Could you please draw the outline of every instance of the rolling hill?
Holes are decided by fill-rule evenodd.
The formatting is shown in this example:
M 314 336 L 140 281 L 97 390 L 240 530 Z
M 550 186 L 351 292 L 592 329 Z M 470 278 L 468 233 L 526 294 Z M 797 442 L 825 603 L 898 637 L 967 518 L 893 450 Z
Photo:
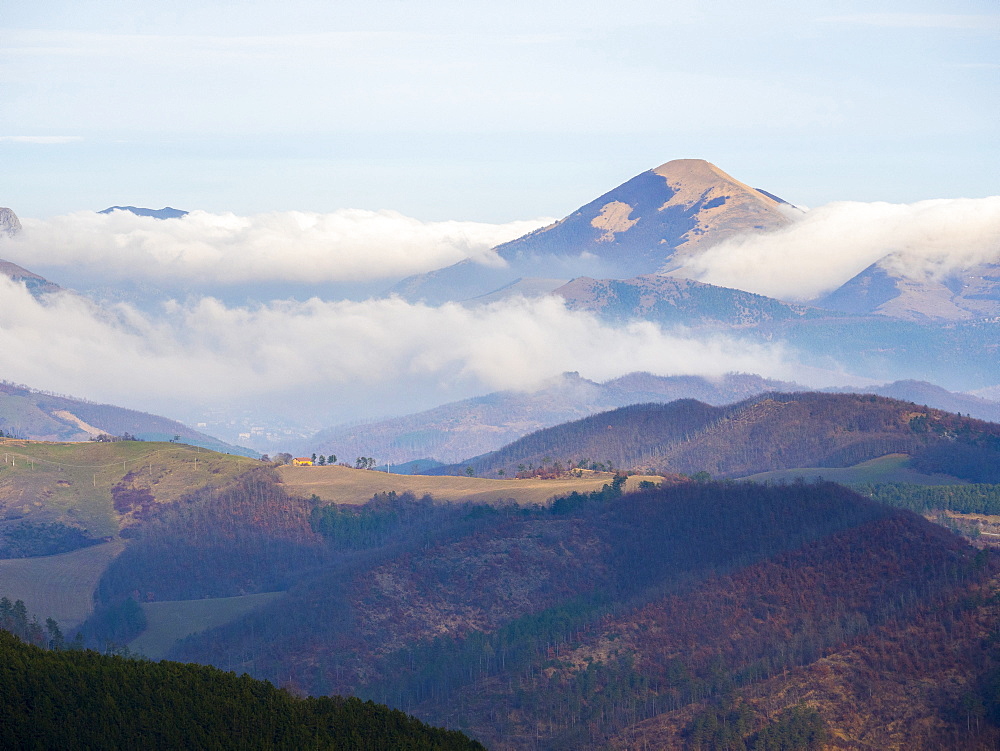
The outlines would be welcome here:
M 156 457 L 135 454 L 150 444 L 122 442 L 114 444 L 17 444 L 18 464 L 1 470 L 19 481 L 69 472 L 68 451 L 106 451 L 103 482 L 115 481 L 104 500 L 126 525 L 125 549 L 108 556 L 100 544 L 62 555 L 6 561 L 1 564 L 49 563 L 50 578 L 64 559 L 93 550 L 101 569 L 88 573 L 96 604 L 80 631 L 98 643 L 128 643 L 157 656 L 244 672 L 311 694 L 352 694 L 392 705 L 436 724 L 462 729 L 495 749 L 600 748 L 608 744 L 678 747 L 715 713 L 743 712 L 747 739 L 807 720 L 830 737 L 872 737 L 890 749 L 906 733 L 885 723 L 894 712 L 920 730 L 910 748 L 933 748 L 949 737 L 965 749 L 999 736 L 989 720 L 974 734 L 958 710 L 969 695 L 991 708 L 988 689 L 1000 659 L 984 636 L 999 620 L 993 559 L 914 514 L 871 502 L 833 483 L 766 486 L 743 483 L 650 482 L 625 495 L 625 478 L 583 475 L 572 487 L 555 481 L 395 476 L 343 467 L 268 467 L 252 461 L 170 444 L 158 447 L 171 472 L 159 477 Z M 699 424 L 728 422 L 745 431 L 785 430 L 806 414 L 822 428 L 825 414 L 836 416 L 843 430 L 818 431 L 818 448 L 845 453 L 844 435 L 873 447 L 892 438 L 902 403 L 858 395 L 772 394 L 728 409 L 691 401 L 659 406 L 683 418 L 658 429 L 679 436 Z M 949 414 L 913 414 L 906 425 L 929 446 L 991 441 L 997 427 Z M 544 484 L 573 493 L 547 505 L 510 503 L 475 491 L 520 485 L 532 492 Z M 436 484 L 412 488 L 454 492 L 445 504 L 404 490 L 418 481 Z M 870 687 L 880 701 L 857 706 L 856 696 Z M 809 715 L 796 714 L 800 696 L 810 696 Z M 650 435 L 654 421 L 638 426 Z
M 536 432 L 494 452 L 464 462 L 480 476 L 492 476 L 502 469 L 506 473 L 557 462 L 564 466 L 589 466 L 595 462 L 621 469 L 652 469 L 693 474 L 704 470 L 714 476 L 733 477 L 796 467 L 841 467 L 893 453 L 906 453 L 915 468 L 979 482 L 996 482 L 1000 472 L 1000 425 L 873 395 L 804 393 L 769 393 L 724 407 L 714 407 L 691 399 L 665 404 L 634 405 Z M 433 474 L 457 474 L 458 466 L 429 470 Z
M 698 376 L 657 376 L 647 373 L 631 373 L 601 384 L 583 378 L 577 373 L 564 373 L 535 392 L 502 391 L 447 404 L 419 413 L 379 421 L 333 427 L 320 431 L 296 448 L 301 454 L 330 453 L 346 457 L 371 456 L 381 461 L 389 460 L 394 465 L 428 459 L 443 462 L 455 462 L 496 449 L 531 432 L 599 412 L 632 404 L 693 397 L 718 406 L 771 390 L 806 390 L 803 386 L 753 375 L 732 373 L 713 380 Z M 426 471 L 416 465 L 414 474 Z
M 164 506 L 171 506 L 199 488 L 222 485 L 260 464 L 249 458 L 213 452 L 182 444 L 131 441 L 68 443 L 37 442 L 0 438 L 0 580 L 0 595 L 23 599 L 33 610 L 54 617 L 68 627 L 78 625 L 93 610 L 93 593 L 101 576 L 113 559 L 123 551 L 129 532 Z
M 405 473 L 430 471 L 436 462 L 454 463 L 495 450 L 531 432 L 604 411 L 633 404 L 694 399 L 719 407 L 770 391 L 809 391 L 805 386 L 750 374 L 730 373 L 716 379 L 693 376 L 657 376 L 647 373 L 630 373 L 600 384 L 583 378 L 576 373 L 565 373 L 534 392 L 502 391 L 447 404 L 423 412 L 378 421 L 350 424 L 323 429 L 294 448 L 301 456 L 313 453 L 334 454 L 344 457 L 373 456 L 383 464 L 388 460 L 394 473 L 400 464 L 412 463 Z M 831 392 L 869 393 L 922 404 L 991 421 L 1000 421 L 1000 403 L 966 394 L 953 393 L 926 382 L 908 380 L 879 385 L 823 390 Z
M 575 476 L 564 476 L 556 478 L 490 479 L 467 476 L 456 477 L 448 476 L 402 475 L 337 466 L 298 467 L 286 465 L 277 468 L 281 484 L 289 493 L 303 497 L 315 496 L 325 502 L 350 505 L 362 505 L 376 495 L 390 493 L 412 493 L 417 496 L 429 495 L 439 502 L 509 503 L 546 505 L 553 497 L 578 492 L 585 493 L 598 490 L 613 479 L 613 473 L 588 471 Z M 628 478 L 626 488 L 632 491 L 643 481 L 660 481 L 660 477 L 635 475 Z
M 134 410 L 39 391 L 23 385 L 0 382 L 0 430 L 6 435 L 30 440 L 53 441 L 86 441 L 102 435 L 117 437 L 127 434 L 142 440 L 153 441 L 175 440 L 216 451 L 251 457 L 259 456 L 253 450 L 228 444 L 174 420 Z
M 947 738 L 968 749 L 997 737 L 997 727 L 985 722 L 977 736 L 957 710 L 968 695 L 989 704 L 985 688 L 1000 663 L 985 634 L 998 620 L 993 563 L 945 530 L 904 511 L 879 506 L 833 484 L 768 487 L 749 484 L 686 483 L 622 496 L 613 489 L 569 498 L 548 508 L 439 504 L 388 494 L 360 507 L 301 505 L 259 477 L 250 485 L 201 499 L 209 508 L 151 526 L 103 579 L 98 599 L 109 606 L 135 590 L 194 600 L 268 586 L 249 550 L 264 550 L 288 585 L 282 596 L 223 625 L 193 634 L 170 650 L 168 657 L 276 679 L 311 694 L 352 693 L 404 709 L 430 722 L 458 727 L 496 749 L 636 747 L 680 747 L 707 712 L 745 711 L 745 735 L 780 731 L 802 696 L 810 696 L 809 718 L 830 737 L 880 739 L 882 748 L 937 748 Z M 858 691 L 880 693 L 878 701 L 857 703 Z M 885 722 L 894 712 L 908 720 L 905 727 Z M 208 534 L 224 518 L 230 521 L 224 534 Z
M 241 480 L 242 475 L 262 467 L 258 461 L 180 444 L 131 441 L 56 444 L 0 438 L 0 595 L 25 601 L 35 612 L 42 612 L 69 628 L 78 626 L 92 613 L 97 583 L 130 542 L 181 508 L 189 515 L 199 499 Z M 586 473 L 581 477 L 556 480 L 489 480 L 467 477 L 412 477 L 340 467 L 286 467 L 279 467 L 281 488 L 310 508 L 302 499 L 314 496 L 329 503 L 362 504 L 381 492 L 432 494 L 441 501 L 460 502 L 543 504 L 556 495 L 596 490 L 611 480 L 610 474 Z M 233 602 L 202 600 L 206 612 L 198 615 L 200 623 L 224 622 L 236 617 Z M 173 634 L 174 641 L 190 633 L 190 627 L 163 613 L 150 614 L 162 634 Z M 175 534 L 190 537 L 195 519 L 185 515 Z M 221 598 L 244 596 L 246 589 L 225 590 Z M 659 478 L 630 477 L 629 486 L 635 488 L 642 480 L 655 481 Z M 242 550 L 247 556 L 260 556 L 252 547 Z M 188 613 L 181 604 L 168 612 Z M 257 587 L 253 592 L 272 592 L 277 590 Z M 269 518 L 270 509 L 256 520 Z

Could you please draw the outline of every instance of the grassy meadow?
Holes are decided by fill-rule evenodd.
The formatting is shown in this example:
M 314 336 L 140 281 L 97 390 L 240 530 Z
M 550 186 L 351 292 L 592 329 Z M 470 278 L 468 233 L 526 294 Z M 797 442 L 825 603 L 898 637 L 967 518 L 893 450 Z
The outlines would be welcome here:
M 800 478 L 806 481 L 821 479 L 848 485 L 867 485 L 885 483 L 902 483 L 920 485 L 947 485 L 966 484 L 966 481 L 948 475 L 926 474 L 910 469 L 908 465 L 910 457 L 905 454 L 891 454 L 844 468 L 829 467 L 813 468 L 798 468 L 760 473 L 748 476 L 741 479 L 757 482 L 790 482 Z
M 154 660 L 163 659 L 175 642 L 189 635 L 225 624 L 273 601 L 281 596 L 283 592 L 270 592 L 243 596 L 143 603 L 142 607 L 147 619 L 148 628 L 128 645 L 130 650 Z
M 111 489 L 130 473 L 138 483 L 148 486 L 158 503 L 177 500 L 183 493 L 205 485 L 219 485 L 259 463 L 249 458 L 218 453 L 182 444 L 138 441 L 61 443 L 0 439 L 0 506 L 4 520 L 58 521 L 85 529 L 91 537 L 112 537 L 119 531 L 120 519 L 113 506 Z
M 494 503 L 512 500 L 520 504 L 545 504 L 555 496 L 568 494 L 574 491 L 583 493 L 598 490 L 612 481 L 614 474 L 583 471 L 579 477 L 566 477 L 555 479 L 508 479 L 498 480 L 473 477 L 403 475 L 338 466 L 294 466 L 286 465 L 278 469 L 282 482 L 289 494 L 305 496 L 315 495 L 324 501 L 342 504 L 364 504 L 375 494 L 393 491 L 400 494 L 409 490 L 419 497 L 428 494 L 440 501 L 451 502 L 468 501 L 480 503 Z M 660 483 L 662 477 L 637 475 L 628 478 L 626 489 L 633 490 L 644 480 Z
M 40 619 L 51 617 L 58 621 L 64 630 L 78 625 L 87 618 L 93 608 L 93 595 L 98 581 L 111 560 L 124 549 L 124 543 L 118 540 L 58 555 L 30 558 L 0 560 L 0 595 L 15 600 L 19 599 L 25 602 L 28 612 L 38 615 Z

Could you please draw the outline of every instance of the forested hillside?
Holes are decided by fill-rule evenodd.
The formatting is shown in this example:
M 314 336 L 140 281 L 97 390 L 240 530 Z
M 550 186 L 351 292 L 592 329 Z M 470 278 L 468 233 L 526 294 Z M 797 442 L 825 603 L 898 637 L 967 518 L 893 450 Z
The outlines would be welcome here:
M 462 472 L 469 466 L 480 476 L 495 476 L 500 470 L 507 474 L 558 464 L 561 470 L 597 464 L 622 469 L 689 473 L 707 472 L 713 476 L 734 477 L 793 467 L 844 467 L 891 453 L 909 454 L 912 468 L 929 473 L 942 473 L 973 482 L 1000 482 L 1000 425 L 874 395 L 806 393 L 769 393 L 727 407 L 713 407 L 691 400 L 626 407 L 533 433 L 497 451 L 431 473 L 452 474 Z
M 307 748 L 340 751 L 419 749 L 442 751 L 484 748 L 457 732 L 432 728 L 398 711 L 352 698 L 299 698 L 268 683 L 203 666 L 163 662 L 156 663 L 77 650 L 49 651 L 22 642 L 6 631 L 0 631 L 0 683 L 3 693 L 3 720 L 0 724 L 0 747 L 7 749 L 219 749 L 283 749 L 294 751 Z
M 359 508 L 288 497 L 263 469 L 220 489 L 178 500 L 140 523 L 128 549 L 109 569 L 99 588 L 101 608 L 85 629 L 91 639 L 127 640 L 143 630 L 143 601 L 208 599 L 271 590 L 274 598 L 220 626 L 190 635 L 170 652 L 171 659 L 206 663 L 264 678 L 316 695 L 359 695 L 470 733 L 494 748 L 600 748 L 617 738 L 669 736 L 678 748 L 716 721 L 705 712 L 743 712 L 746 743 L 804 729 L 807 736 L 876 733 L 889 710 L 903 712 L 903 694 L 872 709 L 828 699 L 796 710 L 806 688 L 766 688 L 784 680 L 809 685 L 812 668 L 837 655 L 879 655 L 908 695 L 923 685 L 919 713 L 929 723 L 914 748 L 934 748 L 942 738 L 994 738 L 993 724 L 984 717 L 975 733 L 957 712 L 966 694 L 988 706 L 987 684 L 996 659 L 980 635 L 992 612 L 992 558 L 913 514 L 876 504 L 834 484 L 796 484 L 783 487 L 689 482 L 622 495 L 623 477 L 596 493 L 570 495 L 546 507 L 450 504 L 390 492 Z M 924 634 L 936 668 L 897 643 L 909 632 Z M 946 648 L 942 633 L 956 634 Z

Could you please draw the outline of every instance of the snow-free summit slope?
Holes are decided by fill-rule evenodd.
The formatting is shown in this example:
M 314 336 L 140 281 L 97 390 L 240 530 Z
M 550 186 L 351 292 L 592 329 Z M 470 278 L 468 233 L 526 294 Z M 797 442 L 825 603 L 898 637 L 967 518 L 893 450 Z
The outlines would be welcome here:
M 691 255 L 738 233 L 771 231 L 789 225 L 797 209 L 763 191 L 752 189 L 703 159 L 674 160 L 636 176 L 555 223 L 497 247 L 497 266 L 488 266 L 468 260 L 440 270 L 408 278 L 392 290 L 407 299 L 437 304 L 451 300 L 464 300 L 490 293 L 521 278 L 569 279 L 581 276 L 601 278 L 624 278 L 676 269 Z

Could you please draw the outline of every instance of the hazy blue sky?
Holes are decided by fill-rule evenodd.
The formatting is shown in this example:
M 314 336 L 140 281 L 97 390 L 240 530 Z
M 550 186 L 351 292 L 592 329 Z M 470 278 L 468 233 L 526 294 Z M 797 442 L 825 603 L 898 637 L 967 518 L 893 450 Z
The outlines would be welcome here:
M 276 210 L 393 209 L 424 220 L 501 221 L 563 215 L 640 171 L 677 157 L 705 157 L 740 179 L 810 207 L 837 200 L 905 202 L 944 197 L 978 197 L 997 194 L 1000 57 L 1000 17 L 995 0 L 844 2 L 514 0 L 504 3 L 469 0 L 383 0 L 131 3 L 89 0 L 8 0 L 0 17 L 0 205 L 34 218 L 125 203 L 248 213 Z

